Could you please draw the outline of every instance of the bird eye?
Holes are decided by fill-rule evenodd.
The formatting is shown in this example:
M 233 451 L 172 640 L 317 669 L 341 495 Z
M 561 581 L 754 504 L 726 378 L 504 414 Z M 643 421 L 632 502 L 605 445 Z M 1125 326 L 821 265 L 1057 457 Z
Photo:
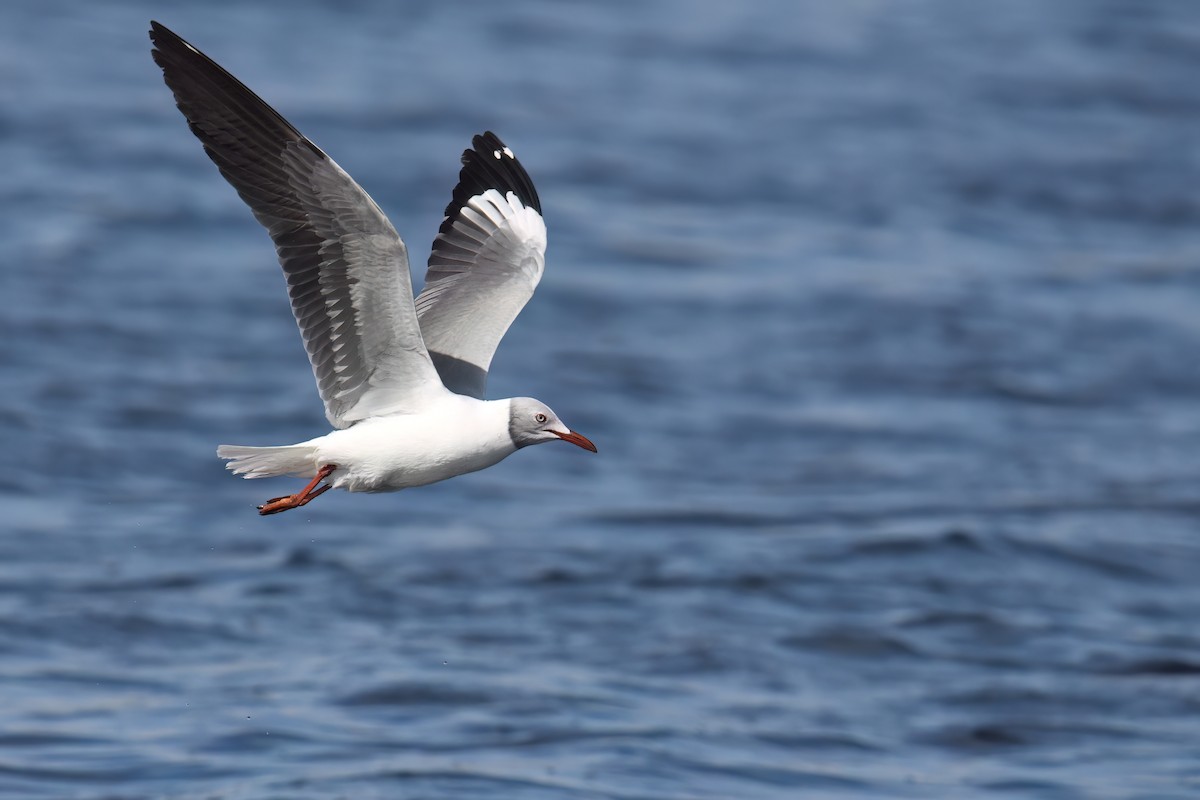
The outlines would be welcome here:
M 539 413 L 535 415 L 535 421 L 539 424 L 544 424 L 548 420 L 547 416 L 543 413 Z

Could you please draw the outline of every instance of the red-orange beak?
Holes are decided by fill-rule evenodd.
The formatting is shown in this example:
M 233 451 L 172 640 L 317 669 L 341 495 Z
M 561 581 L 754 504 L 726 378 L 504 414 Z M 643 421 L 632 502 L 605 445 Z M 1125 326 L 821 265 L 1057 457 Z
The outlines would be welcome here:
M 588 439 L 582 435 L 573 431 L 568 431 L 567 433 L 563 433 L 556 431 L 550 431 L 561 439 L 565 441 L 595 453 L 597 452 L 596 446 Z

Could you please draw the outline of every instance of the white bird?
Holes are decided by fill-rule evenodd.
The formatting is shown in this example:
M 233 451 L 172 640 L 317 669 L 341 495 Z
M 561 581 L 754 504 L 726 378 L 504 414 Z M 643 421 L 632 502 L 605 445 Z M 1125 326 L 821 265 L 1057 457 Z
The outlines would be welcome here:
M 252 479 L 288 475 L 312 479 L 300 492 L 268 501 L 258 509 L 263 516 L 302 506 L 332 487 L 357 492 L 382 492 L 429 484 L 496 464 L 521 447 L 560 439 L 596 453 L 593 442 L 568 428 L 549 407 L 534 398 L 483 399 L 488 370 L 497 345 L 538 284 L 543 273 L 546 233 L 536 189 L 511 150 L 490 131 L 476 137 L 463 155 L 459 180 L 432 248 L 423 290 L 414 303 L 406 247 L 389 220 L 361 187 L 331 159 L 232 75 L 166 27 L 151 21 L 152 54 L 194 135 L 272 238 L 332 432 L 298 444 L 273 447 L 220 446 L 217 453 L 234 473 Z

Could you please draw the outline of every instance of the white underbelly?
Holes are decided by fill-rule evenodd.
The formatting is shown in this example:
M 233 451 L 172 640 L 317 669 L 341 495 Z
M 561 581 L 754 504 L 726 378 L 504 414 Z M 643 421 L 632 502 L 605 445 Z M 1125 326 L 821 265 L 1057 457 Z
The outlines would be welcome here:
M 368 420 L 351 428 L 334 432 L 316 441 L 318 465 L 336 464 L 338 468 L 329 478 L 333 487 L 352 492 L 386 492 L 433 483 L 494 465 L 516 450 L 504 426 L 472 424 L 473 420 L 459 416 L 431 417 L 424 415 L 408 415 Z
M 334 486 L 353 492 L 383 492 L 430 484 L 489 467 L 504 459 L 510 453 L 498 452 L 483 454 L 476 452 L 459 453 L 434 463 L 394 465 L 377 470 L 358 471 L 349 475 L 343 485 L 338 483 L 336 472 Z

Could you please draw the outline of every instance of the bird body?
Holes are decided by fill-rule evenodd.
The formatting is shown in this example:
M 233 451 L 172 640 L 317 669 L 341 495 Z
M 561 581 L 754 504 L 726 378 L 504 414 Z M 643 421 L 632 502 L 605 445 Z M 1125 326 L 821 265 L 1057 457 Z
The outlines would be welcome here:
M 348 429 L 332 432 L 312 442 L 316 450 L 316 462 L 349 466 L 332 474 L 332 486 L 353 492 L 389 491 L 429 484 L 494 465 L 518 450 L 508 431 L 510 399 L 483 401 L 451 393 L 448 400 L 421 414 L 394 415 L 366 420 Z
M 265 515 L 303 506 L 331 487 L 356 492 L 384 492 L 428 484 L 493 465 L 524 446 L 561 439 L 595 453 L 592 442 L 567 427 L 548 406 L 532 398 L 484 399 L 487 375 L 497 345 L 541 280 L 547 236 L 537 191 L 511 149 L 490 131 L 474 137 L 431 252 L 423 291 L 413 298 L 406 246 L 380 208 L 344 170 L 241 82 L 165 26 L 151 22 L 152 53 L 194 135 L 272 238 L 332 432 L 305 442 L 277 447 L 220 446 L 217 453 L 234 473 L 250 479 L 288 475 L 311 479 L 303 491 L 269 501 L 258 508 Z
M 353 492 L 384 492 L 425 485 L 494 465 L 519 449 L 507 431 L 511 403 L 510 399 L 487 401 L 449 393 L 447 398 L 423 412 L 372 417 L 349 427 L 294 445 L 271 448 L 257 448 L 223 445 L 217 454 L 230 460 L 230 469 L 249 478 L 270 477 L 281 474 L 310 478 L 325 464 L 338 465 L 326 478 L 333 487 Z

